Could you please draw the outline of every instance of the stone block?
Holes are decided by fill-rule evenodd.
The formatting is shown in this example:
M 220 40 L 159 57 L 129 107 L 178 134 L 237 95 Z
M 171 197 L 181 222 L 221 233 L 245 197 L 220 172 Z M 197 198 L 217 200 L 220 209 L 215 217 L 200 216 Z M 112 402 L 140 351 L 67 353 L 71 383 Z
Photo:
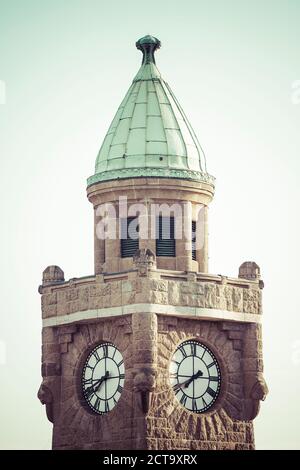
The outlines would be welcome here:
M 68 343 L 72 341 L 72 333 L 67 333 L 65 334 L 60 334 L 58 340 L 59 340 L 59 344 L 66 343 Z
M 263 372 L 263 363 L 262 359 L 252 358 L 245 358 L 243 361 L 244 370 L 248 372 L 252 371 Z

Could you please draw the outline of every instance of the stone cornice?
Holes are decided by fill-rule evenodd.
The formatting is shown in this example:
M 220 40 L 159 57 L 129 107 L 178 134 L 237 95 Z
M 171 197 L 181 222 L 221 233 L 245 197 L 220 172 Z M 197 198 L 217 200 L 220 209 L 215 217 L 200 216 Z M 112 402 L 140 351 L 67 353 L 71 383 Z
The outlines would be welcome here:
M 48 327 L 64 325 L 81 322 L 85 322 L 102 318 L 106 318 L 131 314 L 140 312 L 143 313 L 154 313 L 160 315 L 169 315 L 184 318 L 190 318 L 217 321 L 228 321 L 248 323 L 261 323 L 261 315 L 257 314 L 249 314 L 241 312 L 228 311 L 224 310 L 208 308 L 200 308 L 194 307 L 152 304 L 135 304 L 116 307 L 111 307 L 75 312 L 71 314 L 47 318 L 43 320 L 43 327 Z
M 126 169 L 121 169 L 105 171 L 101 173 L 94 174 L 87 179 L 87 186 L 90 186 L 96 183 L 104 181 L 109 181 L 123 179 L 145 177 L 152 177 L 185 179 L 190 180 L 203 182 L 208 183 L 214 186 L 215 182 L 215 177 L 209 174 L 204 172 L 180 169 L 158 168 L 128 168 Z
M 148 177 L 144 175 L 141 177 L 130 177 L 130 174 L 126 178 L 112 181 L 95 182 L 87 187 L 87 194 L 89 201 L 96 205 L 111 201 L 116 201 L 121 196 L 125 196 L 130 200 L 143 200 L 146 196 L 156 201 L 165 201 L 169 200 L 173 203 L 179 200 L 183 200 L 204 204 L 209 204 L 213 197 L 214 193 L 214 185 L 208 181 L 203 181 L 189 180 L 182 178 L 174 178 L 154 177 Z

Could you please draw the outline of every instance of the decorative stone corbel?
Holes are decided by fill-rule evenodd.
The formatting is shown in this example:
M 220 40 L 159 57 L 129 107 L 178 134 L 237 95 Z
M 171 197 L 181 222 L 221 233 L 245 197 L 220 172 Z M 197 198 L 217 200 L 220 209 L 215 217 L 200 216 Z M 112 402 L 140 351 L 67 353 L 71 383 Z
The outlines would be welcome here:
M 137 395 L 137 399 L 138 405 L 140 409 L 144 414 L 148 413 L 151 406 L 152 393 L 155 388 L 156 384 L 156 371 L 150 367 L 148 368 L 141 368 L 137 371 L 133 381 L 133 388 Z
M 53 396 L 50 386 L 51 388 L 51 383 L 48 379 L 44 379 L 38 391 L 37 395 L 42 405 L 46 405 L 46 414 L 49 421 L 53 423 L 53 417 L 54 419 L 53 412 Z
M 246 385 L 247 383 L 247 388 L 249 393 L 244 402 L 244 415 L 243 417 L 245 421 L 249 421 L 254 419 L 258 414 L 260 407 L 260 401 L 264 401 L 268 393 L 268 388 L 265 380 L 261 372 L 258 374 L 248 375 Z

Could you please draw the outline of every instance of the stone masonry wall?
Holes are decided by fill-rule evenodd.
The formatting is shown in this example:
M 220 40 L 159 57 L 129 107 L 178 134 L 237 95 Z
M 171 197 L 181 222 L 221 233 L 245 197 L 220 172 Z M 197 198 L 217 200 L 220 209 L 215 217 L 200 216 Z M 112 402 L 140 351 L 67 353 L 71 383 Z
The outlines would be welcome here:
M 261 289 L 257 281 L 248 281 L 239 279 L 229 280 L 223 277 L 199 278 L 194 275 L 190 281 L 183 277 L 175 279 L 167 275 L 155 273 L 155 277 L 140 277 L 137 271 L 113 277 L 99 275 L 86 279 L 77 279 L 64 283 L 41 287 L 42 299 L 42 317 L 46 318 L 65 315 L 81 311 L 141 303 L 149 303 L 165 305 L 212 308 L 254 314 L 261 314 Z
M 262 372 L 262 362 L 260 349 L 261 333 L 259 325 L 195 320 L 137 312 L 133 315 L 83 324 L 43 328 L 43 355 L 42 359 L 43 385 L 50 390 L 51 400 L 46 406 L 54 424 L 53 449 L 134 449 L 143 448 L 154 449 L 254 449 L 253 420 L 258 411 L 259 401 L 251 396 L 251 392 L 259 380 Z M 169 382 L 169 363 L 173 353 L 180 342 L 192 338 L 198 339 L 214 351 L 220 363 L 222 376 L 222 389 L 218 400 L 212 410 L 200 415 L 189 412 L 178 403 Z M 117 406 L 108 414 L 101 416 L 93 414 L 83 402 L 80 391 L 81 366 L 90 350 L 101 341 L 112 341 L 120 350 L 124 358 L 126 379 L 123 392 Z M 142 390 L 149 390 L 149 408 L 144 411 L 141 401 Z
M 52 326 L 43 326 L 42 371 L 43 381 L 38 394 L 41 401 L 45 405 L 48 418 L 53 424 L 53 449 L 254 449 L 253 421 L 258 412 L 260 401 L 266 396 L 267 389 L 263 376 L 261 329 L 256 316 L 251 324 L 251 315 L 261 314 L 261 280 L 231 279 L 217 276 L 189 273 L 185 275 L 163 271 L 136 270 L 116 275 L 99 275 L 65 282 L 58 279 L 54 283 L 46 282 L 41 287 L 43 320 L 56 319 Z M 182 341 L 195 338 L 207 345 L 215 354 L 220 364 L 222 376 L 221 392 L 214 406 L 204 414 L 190 413 L 179 404 L 169 383 L 169 365 L 173 352 Z M 82 365 L 91 349 L 103 341 L 111 341 L 119 348 L 124 358 L 125 368 L 125 384 L 120 400 L 114 409 L 106 415 L 94 415 L 83 400 L 80 386 Z M 239 314 L 244 312 L 250 315 L 248 322 L 192 318 L 185 312 L 192 307 L 224 310 Z M 136 305 L 135 313 L 93 318 L 84 317 L 86 311 L 132 305 Z M 143 304 L 178 306 L 182 309 L 178 315 L 143 312 Z M 68 324 L 63 324 L 68 316 L 76 311 L 80 314 Z

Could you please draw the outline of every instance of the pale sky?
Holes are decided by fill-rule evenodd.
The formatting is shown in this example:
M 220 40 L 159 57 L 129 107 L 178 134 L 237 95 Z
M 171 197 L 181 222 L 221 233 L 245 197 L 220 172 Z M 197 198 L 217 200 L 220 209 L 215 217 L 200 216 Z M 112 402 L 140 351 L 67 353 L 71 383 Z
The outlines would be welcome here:
M 216 195 L 210 209 L 210 273 L 236 276 L 242 261 L 253 260 L 260 265 L 265 284 L 263 325 L 265 376 L 270 392 L 255 423 L 256 445 L 258 449 L 300 449 L 300 310 L 298 290 L 299 248 L 299 210 L 300 96 L 297 92 L 300 87 L 300 0 L 209 1 L 189 0 L 182 2 L 153 0 L 145 5 L 139 1 L 65 0 L 0 0 L 0 79 L 1 245 L 0 381 L 0 449 L 48 449 L 51 445 L 51 426 L 36 396 L 40 384 L 41 324 L 40 297 L 37 291 L 43 269 L 50 264 L 57 264 L 65 271 L 66 279 L 93 273 L 93 211 L 85 196 L 86 178 L 93 173 L 96 156 L 111 120 L 141 63 L 141 53 L 134 48 L 136 40 L 148 33 L 161 39 L 162 47 L 156 54 L 157 65 L 185 111 L 206 153 L 208 171 L 216 177 Z

